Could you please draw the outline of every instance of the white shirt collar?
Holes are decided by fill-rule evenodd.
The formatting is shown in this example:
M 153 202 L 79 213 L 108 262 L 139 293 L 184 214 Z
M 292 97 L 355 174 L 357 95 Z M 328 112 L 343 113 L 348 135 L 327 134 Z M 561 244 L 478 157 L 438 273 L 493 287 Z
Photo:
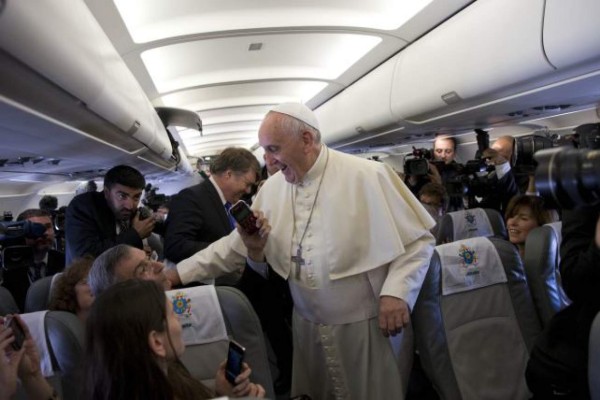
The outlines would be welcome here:
M 224 196 L 224 195 L 219 186 L 212 175 L 209 178 L 209 180 L 215 188 L 218 193 L 222 203 L 224 206 L 227 201 Z

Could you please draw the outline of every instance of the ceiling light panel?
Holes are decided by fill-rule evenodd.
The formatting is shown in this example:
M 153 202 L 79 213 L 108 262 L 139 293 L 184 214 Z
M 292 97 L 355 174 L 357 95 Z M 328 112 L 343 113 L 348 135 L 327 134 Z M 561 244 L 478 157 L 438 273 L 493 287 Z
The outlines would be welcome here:
M 261 121 L 257 121 L 253 122 L 243 122 L 222 124 L 210 125 L 203 125 L 203 136 L 217 135 L 223 133 L 235 131 L 258 131 L 259 126 Z
M 241 107 L 235 107 L 217 110 L 203 111 L 200 116 L 204 125 L 209 125 L 242 121 L 262 121 L 265 115 L 272 107 L 272 105 L 267 105 L 265 106 Z
M 297 102 L 306 103 L 328 85 L 324 82 L 314 81 L 276 81 L 274 82 L 264 82 L 226 85 L 189 90 L 166 95 L 160 98 L 164 106 L 198 111 L 202 119 L 203 111 L 229 107 L 238 107 L 252 105 L 260 106 L 277 104 L 285 102 Z
M 309 33 L 242 37 L 232 37 L 179 43 L 148 50 L 142 53 L 141 57 L 158 92 L 165 93 L 191 87 L 206 86 L 231 82 L 277 79 L 310 79 L 335 80 L 356 62 L 382 41 L 378 36 L 355 34 L 331 33 Z M 248 43 L 261 42 L 265 45 L 260 51 L 247 51 Z
M 161 0 L 115 0 L 115 4 L 134 42 L 143 43 L 180 36 L 224 31 L 278 27 L 328 26 L 335 27 L 354 27 L 385 30 L 396 30 L 433 0 L 369 0 L 314 0 L 292 1 L 270 0 L 225 0 L 213 1 L 179 0 L 172 2 Z

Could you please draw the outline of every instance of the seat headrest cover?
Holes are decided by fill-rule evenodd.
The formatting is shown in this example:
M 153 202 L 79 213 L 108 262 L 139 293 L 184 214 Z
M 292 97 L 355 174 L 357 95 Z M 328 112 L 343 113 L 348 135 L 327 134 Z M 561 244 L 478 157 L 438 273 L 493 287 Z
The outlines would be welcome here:
M 438 246 L 435 251 L 439 254 L 442 277 L 442 294 L 446 295 L 463 292 L 496 284 L 507 282 L 507 278 L 499 255 L 493 243 L 486 238 L 470 238 Z
M 54 375 L 50 354 L 46 338 L 45 325 L 45 318 L 47 311 L 38 311 L 36 312 L 20 314 L 20 316 L 27 326 L 38 350 L 38 352 L 41 358 L 40 363 L 41 371 L 44 377 L 50 377 Z
M 473 209 L 463 210 L 449 213 L 452 219 L 454 231 L 453 234 L 453 239 L 457 240 L 475 237 L 489 237 L 495 235 L 488 217 L 484 209 L 478 208 Z
M 309 108 L 303 104 L 299 103 L 281 103 L 270 110 L 272 111 L 288 115 L 301 121 L 309 125 L 318 131 L 319 129 L 318 121 L 313 111 Z
M 168 300 L 172 303 L 174 312 L 178 315 L 182 328 L 182 336 L 183 340 L 186 345 L 192 345 L 208 343 L 228 339 L 226 328 L 221 309 L 216 293 L 215 287 L 210 285 L 191 287 L 191 288 L 171 290 L 166 292 Z

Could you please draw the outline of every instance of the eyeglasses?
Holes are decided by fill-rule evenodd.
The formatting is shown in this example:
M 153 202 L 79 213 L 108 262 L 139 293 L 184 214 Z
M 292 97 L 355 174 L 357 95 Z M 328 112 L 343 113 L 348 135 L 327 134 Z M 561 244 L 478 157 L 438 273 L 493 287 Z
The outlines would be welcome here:
M 136 277 L 140 277 L 151 272 L 153 270 L 151 263 L 147 261 L 149 260 L 145 260 L 139 263 L 134 270 L 134 276 Z

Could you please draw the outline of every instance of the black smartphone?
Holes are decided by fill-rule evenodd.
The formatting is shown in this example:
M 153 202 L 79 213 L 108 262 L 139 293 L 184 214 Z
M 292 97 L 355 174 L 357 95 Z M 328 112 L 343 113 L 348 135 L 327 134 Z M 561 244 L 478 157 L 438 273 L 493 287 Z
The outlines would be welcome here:
M 231 208 L 229 212 L 237 222 L 244 230 L 246 232 L 251 235 L 255 233 L 260 229 L 256 227 L 256 222 L 257 220 L 247 203 L 242 200 L 238 200 Z
M 10 316 L 5 318 L 4 325 L 5 328 L 11 328 L 14 336 L 14 341 L 10 344 L 15 351 L 19 351 L 22 347 L 26 337 L 25 333 L 19 322 L 16 318 Z
M 229 344 L 228 356 L 227 359 L 225 375 L 227 380 L 233 385 L 235 385 L 235 380 L 238 375 L 242 372 L 242 365 L 244 358 L 245 348 L 235 341 L 231 340 Z

